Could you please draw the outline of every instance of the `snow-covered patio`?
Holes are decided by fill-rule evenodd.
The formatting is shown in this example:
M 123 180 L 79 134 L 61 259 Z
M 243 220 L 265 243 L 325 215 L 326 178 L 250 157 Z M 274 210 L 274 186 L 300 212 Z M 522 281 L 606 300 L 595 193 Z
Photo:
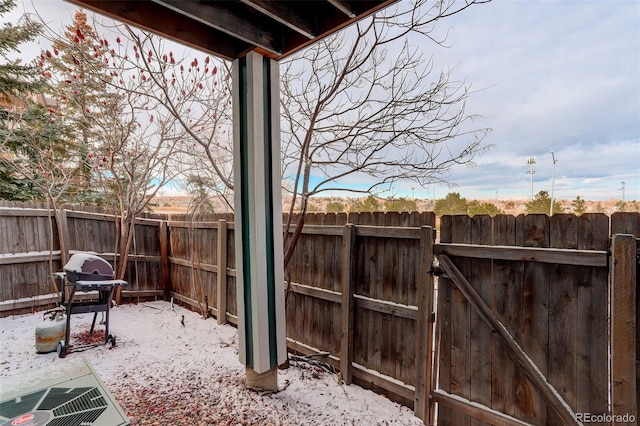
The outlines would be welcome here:
M 237 359 L 237 330 L 229 325 L 219 326 L 213 318 L 205 320 L 198 314 L 168 302 L 149 302 L 119 306 L 111 310 L 110 331 L 117 339 L 117 346 L 100 346 L 81 352 L 70 352 L 65 359 L 59 359 L 56 353 L 38 354 L 35 348 L 35 329 L 43 320 L 42 312 L 0 319 L 0 377 L 13 376 L 18 380 L 21 372 L 84 356 L 94 368 L 134 425 L 423 425 L 422 421 L 415 417 L 413 411 L 372 392 L 353 385 L 340 385 L 339 376 L 307 362 L 292 362 L 289 369 L 279 371 L 278 382 L 279 392 L 271 394 L 245 389 L 245 368 Z M 71 317 L 72 344 L 87 337 L 92 314 L 76 314 Z M 103 327 L 97 327 L 97 333 L 103 332 Z

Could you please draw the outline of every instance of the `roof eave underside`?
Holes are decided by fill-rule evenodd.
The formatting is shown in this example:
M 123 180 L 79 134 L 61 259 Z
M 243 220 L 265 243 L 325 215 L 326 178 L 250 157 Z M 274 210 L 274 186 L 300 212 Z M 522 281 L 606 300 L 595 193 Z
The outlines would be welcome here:
M 223 1 L 201 0 L 149 0 L 131 1 L 97 0 L 67 0 L 82 7 L 133 25 L 195 48 L 229 60 L 237 59 L 253 49 L 268 57 L 279 60 L 399 0 L 354 0 L 279 1 L 257 0 L 239 0 Z

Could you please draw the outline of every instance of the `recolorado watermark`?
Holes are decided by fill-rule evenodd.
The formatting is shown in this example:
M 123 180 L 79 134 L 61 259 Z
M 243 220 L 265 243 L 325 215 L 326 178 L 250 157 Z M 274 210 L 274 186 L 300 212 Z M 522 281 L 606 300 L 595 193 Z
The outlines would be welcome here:
M 583 423 L 622 423 L 620 424 L 632 423 L 636 421 L 636 416 L 632 414 L 605 414 L 583 413 L 576 413 L 576 420 Z

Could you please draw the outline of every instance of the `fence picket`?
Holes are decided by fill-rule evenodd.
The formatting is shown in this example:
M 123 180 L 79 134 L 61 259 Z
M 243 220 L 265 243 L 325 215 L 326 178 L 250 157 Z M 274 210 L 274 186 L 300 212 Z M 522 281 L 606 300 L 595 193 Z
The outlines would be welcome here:
M 637 424 L 636 388 L 636 356 L 635 351 L 636 321 L 636 287 L 634 278 L 636 271 L 636 242 L 634 236 L 627 234 L 615 234 L 612 241 L 612 263 L 613 267 L 611 281 L 611 353 L 612 365 L 611 369 L 612 397 L 612 415 L 617 416 L 623 416 L 631 414 L 636 416 L 633 424 Z

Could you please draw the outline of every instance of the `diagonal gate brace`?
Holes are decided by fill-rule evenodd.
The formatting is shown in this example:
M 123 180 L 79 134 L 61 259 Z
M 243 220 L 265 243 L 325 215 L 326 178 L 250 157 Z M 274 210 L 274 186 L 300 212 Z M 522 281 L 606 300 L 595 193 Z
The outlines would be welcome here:
M 567 425 L 583 425 L 577 419 L 575 414 L 571 408 L 552 385 L 548 382 L 546 378 L 532 360 L 515 340 L 501 321 L 497 317 L 475 289 L 453 263 L 447 255 L 438 255 L 440 265 L 446 272 L 479 316 L 499 338 L 499 340 L 512 358 L 524 371 L 526 375 L 545 401 Z

